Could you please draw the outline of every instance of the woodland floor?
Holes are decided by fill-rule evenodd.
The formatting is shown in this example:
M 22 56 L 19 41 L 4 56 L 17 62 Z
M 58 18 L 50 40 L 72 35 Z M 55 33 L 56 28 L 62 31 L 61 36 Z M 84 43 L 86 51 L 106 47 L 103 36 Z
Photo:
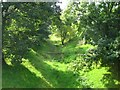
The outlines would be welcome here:
M 76 74 L 68 67 L 72 64 L 68 63 L 66 63 L 65 60 L 68 60 L 73 57 L 61 57 L 60 50 L 61 47 L 56 45 L 52 45 L 51 43 L 47 43 L 42 46 L 44 47 L 39 49 L 39 47 L 35 50 L 31 49 L 31 51 L 27 54 L 25 59 L 23 59 L 23 63 L 21 65 L 17 66 L 12 66 L 10 62 L 8 61 L 7 60 L 8 65 L 7 66 L 3 66 L 3 72 L 2 74 L 3 78 L 3 82 L 2 84 L 3 88 L 87 88 L 85 87 L 94 88 L 117 88 L 119 87 L 118 83 L 120 83 L 117 79 L 114 78 L 117 78 L 110 73 L 112 72 L 109 72 L 109 67 L 102 67 L 96 68 L 87 72 L 84 72 L 84 70 L 82 70 L 77 74 Z M 89 45 L 84 45 L 79 47 L 81 47 L 81 53 L 85 52 L 86 47 L 89 48 L 92 46 L 88 47 L 87 46 Z M 67 47 L 72 47 L 71 45 L 67 46 L 66 49 L 64 48 L 64 52 L 65 50 L 68 51 L 70 49 Z M 73 56 L 75 55 L 73 54 L 72 54 Z M 73 48 L 74 50 L 74 47 Z M 59 53 L 56 53 L 57 52 Z

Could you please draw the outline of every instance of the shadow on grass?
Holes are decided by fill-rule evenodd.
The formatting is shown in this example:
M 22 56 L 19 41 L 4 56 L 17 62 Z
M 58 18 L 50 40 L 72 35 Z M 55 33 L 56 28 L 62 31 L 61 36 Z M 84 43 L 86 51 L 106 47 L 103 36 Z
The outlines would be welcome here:
M 118 81 L 113 77 L 109 74 L 105 74 L 103 77 L 103 79 L 101 81 L 104 83 L 105 87 L 112 88 L 120 88 L 120 84 L 118 84 Z
M 116 65 L 111 66 L 113 65 L 107 65 L 111 68 L 109 68 L 109 72 L 111 72 L 111 74 L 104 74 L 102 81 L 106 87 L 111 88 L 120 88 L 120 81 L 119 74 L 120 76 L 119 67 L 119 63 L 116 63 Z M 106 84 L 106 82 L 107 82 L 107 83 Z
M 76 82 L 77 77 L 74 76 L 73 72 L 71 72 L 65 71 L 65 72 L 57 70 L 53 68 L 49 65 L 43 62 L 41 66 L 40 66 L 39 62 L 38 64 L 36 64 L 33 62 L 31 63 L 34 63 L 34 67 L 39 71 L 40 71 L 46 80 L 54 86 L 52 87 L 61 88 L 65 88 L 70 87 L 70 88 L 75 87 L 79 84 Z
M 23 64 L 19 66 L 13 66 L 15 67 L 9 66 L 4 66 L 3 68 L 3 72 L 2 74 L 3 78 L 3 82 L 2 84 L 3 88 L 51 88 L 50 84 L 53 86 L 51 87 L 60 88 L 77 88 L 77 86 L 83 87 L 80 82 L 77 81 L 78 78 L 82 78 L 78 75 L 77 75 L 70 71 L 62 71 L 55 68 L 51 67 L 52 66 L 44 62 L 44 60 L 45 58 L 37 53 L 38 52 L 33 51 L 27 54 L 29 55 L 25 58 L 29 60 L 24 62 L 26 62 L 26 64 Z M 28 65 L 28 67 L 27 67 L 23 65 Z
M 37 77 L 36 76 L 35 74 L 30 72 L 28 69 L 21 65 L 17 66 L 11 66 L 7 65 L 9 66 L 3 66 L 2 71 L 2 87 L 5 88 L 36 88 L 34 87 L 38 88 L 37 87 L 41 88 L 45 87 L 49 87 L 50 86 L 46 84 L 41 78 Z
M 44 58 L 39 58 L 36 56 L 31 57 L 33 58 L 29 58 L 29 60 L 31 63 L 36 69 L 37 70 L 40 72 L 41 72 L 41 73 L 48 82 L 54 86 L 52 87 L 59 88 L 77 88 L 78 86 L 82 88 L 82 87 L 86 87 L 84 86 L 82 86 L 82 84 L 76 80 L 79 78 L 81 78 L 79 75 L 75 74 L 71 71 L 65 71 L 57 70 L 56 68 L 50 67 L 52 66 L 44 62 L 44 60 L 40 60 Z

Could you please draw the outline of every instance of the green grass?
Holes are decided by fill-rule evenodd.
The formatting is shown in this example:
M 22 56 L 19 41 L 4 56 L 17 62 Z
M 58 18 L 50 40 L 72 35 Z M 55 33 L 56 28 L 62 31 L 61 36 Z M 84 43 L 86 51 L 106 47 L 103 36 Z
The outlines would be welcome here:
M 89 45 L 91 44 L 88 44 L 84 45 L 78 45 L 75 47 L 78 51 L 79 53 L 84 54 L 90 49 L 92 49 L 96 47 L 97 46 Z
M 101 81 L 103 78 L 104 74 L 112 74 L 110 72 L 106 72 L 108 71 L 107 67 L 103 67 L 99 69 L 94 69 L 87 73 L 86 74 L 85 76 L 87 77 L 88 81 L 87 83 L 91 83 L 94 84 L 90 86 L 93 88 L 99 88 L 97 87 L 103 88 L 107 88 L 103 85 L 105 84 Z
M 41 87 L 42 88 L 46 87 L 50 87 L 42 78 L 38 77 L 37 77 L 35 73 L 33 73 L 23 66 L 22 65 L 20 66 L 14 66 L 16 67 L 8 66 L 2 68 L 4 68 L 2 73 L 3 77 L 2 75 L 3 78 L 2 83 L 2 87 L 5 88 L 31 88 L 36 87 L 37 88 Z
M 8 60 L 9 65 L 5 66 L 3 66 L 3 73 L 2 71 L 3 80 L 2 84 L 3 88 L 82 88 L 88 86 L 86 87 L 95 88 L 102 88 L 107 87 L 107 88 L 112 86 L 113 87 L 118 87 L 117 85 L 119 82 L 111 76 L 113 75 L 107 70 L 110 68 L 106 67 L 95 68 L 90 71 L 86 72 L 82 71 L 84 70 L 78 71 L 81 73 L 77 74 L 75 74 L 71 69 L 73 68 L 67 68 L 72 64 L 68 63 L 64 63 L 64 61 L 62 62 L 60 62 L 53 60 L 53 56 L 47 54 L 47 51 L 51 52 L 53 50 L 54 52 L 57 51 L 58 48 L 56 47 L 45 44 L 43 49 L 39 49 L 36 51 L 33 50 L 33 49 L 27 54 L 25 59 L 23 59 L 23 63 L 21 65 L 17 66 L 12 66 Z M 75 51 L 72 49 L 75 49 L 74 45 L 72 43 L 72 45 L 61 48 L 63 49 L 63 52 L 67 52 L 67 50 L 70 50 L 70 56 L 67 57 L 67 56 L 62 59 L 66 59 L 64 60 L 74 58 L 73 57 L 71 57 L 75 55 Z M 94 48 L 94 46 L 88 45 L 84 45 L 80 46 L 76 46 L 76 51 L 77 50 L 82 53 L 84 53 L 90 48 Z M 56 58 L 60 55 L 55 55 Z M 107 75 L 109 78 L 104 77 Z M 52 47 L 52 50 L 51 48 Z M 53 49 L 54 48 L 54 51 Z M 72 51 L 74 52 L 71 52 Z
M 28 59 L 23 59 L 23 63 L 19 66 L 7 66 L 3 67 L 3 88 L 12 88 L 14 87 L 19 88 L 28 87 L 32 88 L 36 87 L 41 88 L 56 87 L 60 88 L 58 87 L 76 87 L 77 83 L 78 82 L 74 82 L 76 79 L 76 77 L 72 77 L 75 75 L 72 72 L 68 71 L 67 70 L 67 65 L 65 64 L 54 61 L 52 62 L 43 59 L 46 59 L 43 56 L 39 55 L 35 51 L 31 50 L 32 51 L 28 53 Z M 74 85 L 71 83 L 75 83 Z

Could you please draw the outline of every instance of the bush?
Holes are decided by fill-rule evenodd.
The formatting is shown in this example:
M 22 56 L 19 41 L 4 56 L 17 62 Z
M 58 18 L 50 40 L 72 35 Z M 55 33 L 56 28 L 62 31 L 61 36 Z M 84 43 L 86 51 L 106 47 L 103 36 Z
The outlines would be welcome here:
M 117 64 L 119 62 L 120 54 L 120 48 L 119 50 L 120 44 L 119 45 L 120 39 L 120 37 L 118 37 L 114 39 L 110 39 L 104 38 L 103 40 L 103 38 L 98 41 L 98 45 L 97 48 L 90 49 L 87 54 L 87 59 L 89 60 L 93 60 L 97 62 L 98 61 L 101 59 L 102 61 L 102 65 L 106 65 Z

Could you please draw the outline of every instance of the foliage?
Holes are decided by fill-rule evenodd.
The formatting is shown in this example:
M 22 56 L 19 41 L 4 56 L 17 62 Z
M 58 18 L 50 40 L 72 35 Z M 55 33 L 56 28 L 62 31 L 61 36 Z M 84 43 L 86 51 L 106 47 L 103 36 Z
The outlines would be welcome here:
M 21 60 L 24 56 L 27 51 L 29 51 L 30 48 L 34 48 L 40 45 L 41 45 L 46 38 L 48 38 L 48 36 L 50 33 L 49 29 L 48 27 L 51 21 L 51 19 L 56 13 L 55 9 L 56 9 L 55 3 L 3 3 L 3 23 L 3 51 L 5 58 L 11 58 L 13 63 L 22 62 Z M 34 14 L 33 12 L 34 10 Z M 42 14 L 44 15 L 41 15 Z
M 120 21 L 119 14 L 120 3 L 118 2 L 105 2 L 107 3 L 102 2 L 100 3 L 73 3 L 73 6 L 76 8 L 74 12 L 78 12 L 78 15 L 76 17 L 78 21 L 80 20 L 79 28 L 79 32 L 84 31 L 83 35 L 85 38 L 87 43 L 90 43 L 94 45 L 97 45 L 97 50 L 90 51 L 90 52 L 94 52 L 92 53 L 96 55 L 91 55 L 91 58 L 95 57 L 94 58 L 95 60 L 99 60 L 102 59 L 102 63 L 104 64 L 108 64 L 112 63 L 114 64 L 118 62 L 119 62 L 120 55 L 119 54 L 119 43 L 120 43 L 118 39 L 119 37 L 120 32 L 119 31 L 119 26 L 120 26 L 118 22 Z
M 66 63 L 68 64 L 58 62 L 50 59 L 52 59 L 53 58 L 49 58 L 47 61 L 46 58 L 37 52 L 33 50 L 30 51 L 30 52 L 26 54 L 26 59 L 23 59 L 23 61 L 21 65 L 19 66 L 3 66 L 3 88 L 14 88 L 12 87 L 21 88 L 26 88 L 24 87 L 31 88 L 36 88 L 34 87 L 41 88 L 62 88 L 94 88 L 100 87 L 98 88 L 105 88 L 105 86 L 106 82 L 107 83 L 111 84 L 116 87 L 118 86 L 115 86 L 114 82 L 109 83 L 109 81 L 105 79 L 103 79 L 104 74 L 112 75 L 108 72 L 108 68 L 104 67 L 102 67 L 98 69 L 94 69 L 90 71 L 86 71 L 82 69 L 80 70 L 79 68 L 79 73 L 75 73 L 74 71 L 76 70 L 72 70 L 75 68 L 71 68 L 69 67 L 73 65 L 69 63 Z M 111 78 L 112 81 L 116 79 L 113 78 L 112 79 L 110 75 L 108 78 Z M 111 85 L 107 85 L 106 87 L 111 87 Z M 45 46 L 47 47 L 51 46 L 49 45 Z M 17 84 L 16 86 L 16 82 L 20 82 Z M 88 46 L 87 44 L 86 48 Z M 79 61 L 81 60 L 80 58 Z M 85 64 L 80 64 L 83 65 Z M 43 49 L 42 51 L 44 51 Z M 83 63 L 82 61 L 81 63 Z M 85 45 L 84 46 L 85 48 Z
M 74 38 L 75 38 L 77 34 L 78 26 L 76 22 L 75 24 L 76 18 L 74 18 L 75 16 L 73 15 L 76 15 L 71 12 L 72 7 L 70 6 L 69 5 L 68 9 L 66 9 L 63 13 L 62 11 L 59 15 L 58 13 L 58 17 L 55 18 L 51 25 L 51 29 L 56 36 L 61 38 L 61 44 L 63 45 L 68 43 L 66 42 L 68 42 Z
M 68 88 L 94 88 L 101 87 L 99 88 L 109 87 L 114 86 L 112 87 L 118 88 L 119 80 L 116 76 L 118 75 L 118 66 L 120 58 L 120 37 L 119 24 L 120 18 L 119 16 L 120 2 L 108 2 L 90 3 L 84 2 L 76 2 L 78 1 L 69 4 L 66 10 L 62 11 L 59 6 L 55 3 L 43 3 L 45 2 L 37 3 L 39 2 L 31 3 L 3 3 L 2 11 L 3 15 L 3 55 L 8 65 L 3 67 L 3 87 L 18 88 L 29 87 L 34 88 L 32 87 L 42 88 L 46 87 L 59 88 L 63 87 Z M 20 83 L 16 85 L 16 82 L 20 82 Z

